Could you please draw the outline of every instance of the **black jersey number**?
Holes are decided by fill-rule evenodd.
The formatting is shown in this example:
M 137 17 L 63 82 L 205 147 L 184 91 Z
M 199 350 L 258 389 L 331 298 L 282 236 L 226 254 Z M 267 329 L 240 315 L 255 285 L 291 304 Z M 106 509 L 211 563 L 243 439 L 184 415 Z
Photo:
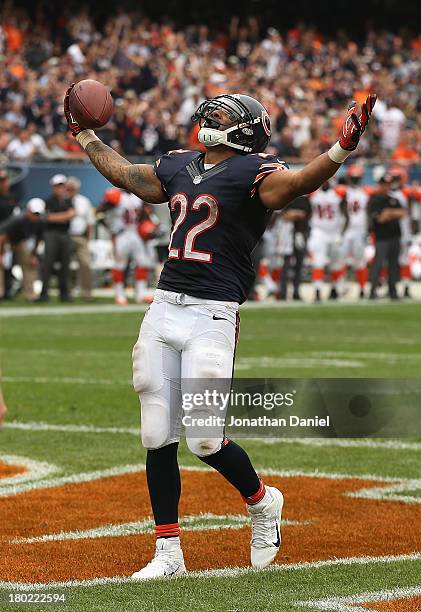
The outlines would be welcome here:
M 212 263 L 212 259 L 213 253 L 194 249 L 196 237 L 213 227 L 217 222 L 219 214 L 219 209 L 217 200 L 211 194 L 203 194 L 196 197 L 191 205 L 190 211 L 197 211 L 203 206 L 208 206 L 208 214 L 206 218 L 191 227 L 186 233 L 184 240 L 184 245 L 183 249 L 172 247 L 172 243 L 175 233 L 185 220 L 188 212 L 189 202 L 185 193 L 180 193 L 173 195 L 170 201 L 170 207 L 173 212 L 179 207 L 179 212 L 174 224 L 170 238 L 169 249 L 169 259 L 181 259 L 193 261 L 198 261 L 206 263 Z

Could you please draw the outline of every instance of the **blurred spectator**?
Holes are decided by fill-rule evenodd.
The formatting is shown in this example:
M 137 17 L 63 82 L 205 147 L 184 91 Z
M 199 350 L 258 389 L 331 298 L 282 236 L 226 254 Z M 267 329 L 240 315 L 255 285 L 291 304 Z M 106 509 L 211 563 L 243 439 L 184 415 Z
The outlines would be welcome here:
M 70 226 L 70 234 L 73 246 L 79 266 L 81 294 L 82 299 L 90 300 L 92 291 L 92 278 L 90 264 L 90 258 L 89 243 L 93 236 L 94 220 L 94 216 L 92 204 L 88 198 L 80 193 L 81 182 L 77 177 L 69 176 L 66 183 L 67 196 L 72 203 L 75 210 L 75 216 L 71 219 Z
M 24 162 L 32 159 L 37 149 L 36 144 L 32 141 L 30 132 L 28 128 L 23 128 L 16 137 L 11 140 L 6 149 L 6 153 L 11 160 Z
M 47 213 L 54 213 L 54 216 L 48 220 L 44 233 L 45 251 L 42 272 L 42 289 L 41 294 L 37 301 L 44 302 L 49 301 L 49 282 L 56 262 L 60 264 L 59 278 L 60 300 L 66 302 L 71 301 L 69 286 L 69 269 L 71 249 L 71 241 L 69 231 L 71 219 L 75 216 L 75 210 L 71 201 L 67 196 L 66 191 L 66 185 L 67 179 L 63 174 L 58 174 L 53 176 L 50 182 L 53 193 L 51 197 L 46 200 L 46 209 Z
M 10 183 L 8 173 L 6 169 L 0 169 L 0 225 L 13 215 L 13 213 L 16 203 L 15 198 L 10 189 Z M 4 266 L 4 262 L 0 260 L 0 299 L 8 298 L 10 293 L 12 281 L 11 265 Z M 2 256 L 0 259 L 3 260 Z
M 45 212 L 45 202 L 39 198 L 32 198 L 27 204 L 26 211 L 22 214 L 10 216 L 7 220 L 0 224 L 0 259 L 2 257 L 6 243 L 9 243 L 17 262 L 21 266 L 23 277 L 23 294 L 25 299 L 30 302 L 35 301 L 34 283 L 37 278 L 38 260 L 36 255 L 36 251 L 38 244 L 41 239 L 43 226 L 42 221 L 42 216 Z
M 273 126 L 272 151 L 292 160 L 305 161 L 325 150 L 335 140 L 347 103 L 355 97 L 361 104 L 370 89 L 380 95 L 375 110 L 378 126 L 374 122 L 356 156 L 387 160 L 398 148 L 398 160 L 405 154 L 407 163 L 418 158 L 421 147 L 419 80 L 420 68 L 419 37 L 407 30 L 398 36 L 386 31 L 376 30 L 367 21 L 366 34 L 358 41 L 343 32 L 323 35 L 314 28 L 301 23 L 290 30 L 279 31 L 272 27 L 265 31 L 255 17 L 241 18 L 236 15 L 216 29 L 205 23 L 176 28 L 169 20 L 152 21 L 139 9 L 111 13 L 104 19 L 94 7 L 63 12 L 59 20 L 49 19 L 40 11 L 29 11 L 7 1 L 0 32 L 0 46 L 5 50 L 0 78 L 0 148 L 11 160 L 30 161 L 36 153 L 47 159 L 59 158 L 56 142 L 51 155 L 51 135 L 67 132 L 62 110 L 63 93 L 70 82 L 84 78 L 95 78 L 112 88 L 115 104 L 114 118 L 103 132 L 107 142 L 118 141 L 124 155 L 134 156 L 144 154 L 156 156 L 172 148 L 201 148 L 196 139 L 197 129 L 191 129 L 190 116 L 202 99 L 223 93 L 245 92 L 257 97 L 269 108 Z M 36 134 L 44 139 L 46 146 L 28 137 L 24 130 L 32 123 L 36 125 Z M 409 157 L 400 147 L 408 129 L 412 131 Z M 81 151 L 76 143 L 74 150 L 68 142 L 68 157 L 75 157 Z

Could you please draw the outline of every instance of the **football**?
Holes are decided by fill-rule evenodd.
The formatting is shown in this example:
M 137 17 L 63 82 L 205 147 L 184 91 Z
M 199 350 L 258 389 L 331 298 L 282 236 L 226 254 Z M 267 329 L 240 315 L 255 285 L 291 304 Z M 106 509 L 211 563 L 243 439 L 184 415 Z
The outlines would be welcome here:
M 83 128 L 95 129 L 103 126 L 110 120 L 113 110 L 113 101 L 109 89 L 101 83 L 92 79 L 79 81 L 72 89 L 69 100 L 70 112 L 79 125 Z

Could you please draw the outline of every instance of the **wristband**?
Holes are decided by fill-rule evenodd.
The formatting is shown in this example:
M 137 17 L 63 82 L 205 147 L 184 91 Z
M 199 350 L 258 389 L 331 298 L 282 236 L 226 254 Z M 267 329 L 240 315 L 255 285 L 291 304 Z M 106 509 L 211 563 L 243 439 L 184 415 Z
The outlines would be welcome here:
M 348 151 L 343 149 L 340 145 L 338 140 L 328 151 L 328 155 L 331 160 L 336 163 L 340 164 L 344 162 L 353 151 Z
M 95 134 L 93 130 L 89 129 L 85 129 L 80 132 L 80 133 L 76 135 L 76 139 L 83 149 L 86 149 L 87 145 L 91 143 L 92 142 L 98 141 L 100 140 Z

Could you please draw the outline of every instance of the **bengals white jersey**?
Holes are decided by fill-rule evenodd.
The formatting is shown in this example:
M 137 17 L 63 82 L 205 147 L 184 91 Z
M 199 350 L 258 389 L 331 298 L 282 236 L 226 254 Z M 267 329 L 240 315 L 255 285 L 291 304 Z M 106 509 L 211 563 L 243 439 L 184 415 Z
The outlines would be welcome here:
M 310 195 L 310 201 L 312 208 L 311 227 L 312 231 L 316 229 L 331 234 L 335 234 L 341 232 L 344 226 L 345 218 L 341 210 L 341 204 L 342 198 L 336 193 L 334 189 L 328 189 L 327 191 L 319 190 Z
M 365 234 L 367 231 L 368 220 L 367 213 L 367 205 L 369 198 L 368 194 L 361 187 L 348 187 L 346 193 L 346 197 L 349 220 L 347 231 L 360 232 Z
M 113 236 L 127 231 L 137 233 L 137 228 L 143 205 L 143 201 L 133 194 L 122 191 L 121 196 L 118 203 L 106 212 L 107 224 L 111 233 Z

